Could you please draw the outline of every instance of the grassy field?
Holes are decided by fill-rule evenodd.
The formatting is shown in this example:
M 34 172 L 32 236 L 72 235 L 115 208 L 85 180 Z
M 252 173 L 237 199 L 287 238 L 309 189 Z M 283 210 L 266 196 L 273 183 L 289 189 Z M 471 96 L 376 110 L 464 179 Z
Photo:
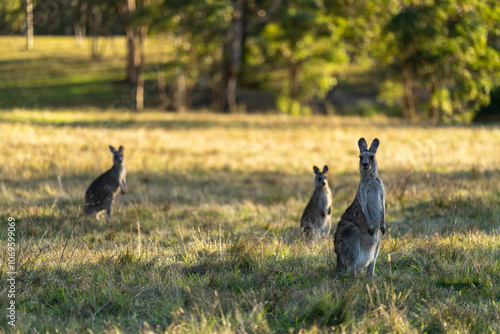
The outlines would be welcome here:
M 297 118 L 274 115 L 251 116 L 235 115 L 102 112 L 65 110 L 54 112 L 19 110 L 0 112 L 0 210 L 5 241 L 7 216 L 17 219 L 19 260 L 17 280 L 18 332 L 78 332 L 261 333 L 373 332 L 388 333 L 500 333 L 500 190 L 498 146 L 500 135 L 499 127 L 430 127 L 391 120 L 330 117 Z M 373 279 L 332 276 L 336 261 L 331 238 L 310 246 L 302 241 L 299 229 L 300 216 L 313 190 L 312 165 L 330 166 L 330 185 L 333 195 L 333 232 L 341 215 L 354 198 L 359 180 L 357 140 L 362 136 L 370 142 L 376 136 L 381 142 L 378 153 L 379 169 L 387 190 L 387 227 Z M 89 216 L 79 219 L 60 262 L 65 241 L 83 203 L 84 192 L 92 180 L 112 165 L 108 145 L 124 145 L 129 194 L 118 196 L 112 221 L 96 221 Z M 0 327 L 10 332 L 2 305 Z M 6 296 L 7 284 L 1 284 L 1 296 Z M 2 262 L 7 261 L 2 247 Z
M 82 46 L 76 47 L 74 38 L 70 37 L 36 36 L 34 49 L 29 52 L 25 50 L 25 39 L 21 37 L 9 36 L 0 36 L 0 109 L 25 108 L 66 108 L 70 107 L 101 108 L 131 108 L 133 95 L 130 86 L 118 83 L 125 79 L 126 51 L 124 37 L 100 37 L 99 41 L 100 59 L 92 59 L 90 38 L 86 39 Z M 157 62 L 170 60 L 171 50 L 166 42 L 159 38 L 150 38 L 149 43 L 147 62 L 145 66 L 145 80 L 156 79 Z M 147 84 L 146 89 L 146 102 L 151 106 L 158 106 L 156 85 Z

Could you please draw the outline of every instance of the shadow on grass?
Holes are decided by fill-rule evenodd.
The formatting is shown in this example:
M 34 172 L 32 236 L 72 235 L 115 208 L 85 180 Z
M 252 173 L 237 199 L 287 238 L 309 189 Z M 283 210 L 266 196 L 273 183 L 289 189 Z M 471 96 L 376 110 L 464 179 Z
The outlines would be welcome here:
M 176 130 L 187 129 L 205 129 L 218 128 L 229 129 L 274 130 L 278 131 L 285 130 L 301 129 L 308 130 L 320 128 L 324 129 L 361 128 L 367 126 L 358 119 L 345 119 L 340 122 L 329 122 L 326 116 L 325 121 L 320 127 L 316 118 L 302 117 L 291 117 L 284 115 L 280 117 L 272 117 L 265 121 L 258 118 L 237 119 L 219 113 L 207 118 L 205 114 L 196 119 L 196 113 L 187 114 L 186 118 L 164 119 L 153 117 L 134 117 L 141 114 L 132 113 L 134 102 L 133 89 L 126 85 L 118 84 L 114 85 L 105 81 L 101 82 L 60 85 L 53 86 L 52 88 L 40 87 L 6 89 L 0 93 L 0 109 L 25 108 L 29 109 L 40 108 L 49 110 L 53 108 L 75 107 L 79 109 L 88 107 L 92 108 L 122 110 L 125 119 L 117 119 L 110 116 L 103 119 L 95 119 L 90 116 L 85 119 L 72 119 L 68 116 L 66 119 L 46 118 L 17 117 L 8 111 L 0 112 L 0 121 L 4 123 L 17 124 L 27 124 L 50 127 L 125 129 L 143 128 Z M 382 131 L 387 128 L 400 128 L 404 129 L 419 128 L 427 128 L 431 129 L 457 127 L 450 125 L 433 125 L 420 123 L 394 122 L 388 123 L 384 121 L 373 120 L 370 125 L 378 128 Z M 152 108 L 156 107 L 157 91 L 152 91 L 146 106 Z
M 159 264 L 159 258 L 144 259 L 128 248 L 114 255 L 103 257 L 94 261 L 85 261 L 73 266 L 64 266 L 59 270 L 44 268 L 35 271 L 27 270 L 19 271 L 20 308 L 41 319 L 52 316 L 76 321 L 92 328 L 98 328 L 112 319 L 134 317 L 142 320 L 133 324 L 140 326 L 144 320 L 154 326 L 159 325 L 165 327 L 172 323 L 184 320 L 181 313 L 173 313 L 172 310 L 182 308 L 195 316 L 201 316 L 208 311 L 218 315 L 220 310 L 210 307 L 216 305 L 227 314 L 233 314 L 236 306 L 239 312 L 252 309 L 258 302 L 246 296 L 254 296 L 265 301 L 266 309 L 263 315 L 271 320 L 278 315 L 273 310 L 287 312 L 286 306 L 294 307 L 290 296 L 291 292 L 300 300 L 308 302 L 308 291 L 319 289 L 330 279 L 332 270 L 314 256 L 295 256 L 290 259 L 278 260 L 266 259 L 264 263 L 258 263 L 258 256 L 249 249 L 242 249 L 239 241 L 233 240 L 228 249 L 228 254 L 198 255 L 197 264 L 191 265 L 177 261 L 170 264 Z M 301 326 L 308 326 L 317 322 L 317 313 L 308 311 L 316 304 L 304 306 L 299 313 L 302 319 Z M 295 317 L 284 316 L 275 325 L 297 325 Z M 196 310 L 205 310 L 199 315 Z M 338 286 L 347 285 L 339 282 Z
M 0 96 L 0 109 L 13 109 L 17 108 L 30 109 L 50 109 L 67 107 L 72 108 L 131 108 L 133 105 L 132 88 L 126 85 L 113 84 L 111 81 L 92 81 L 88 82 L 56 84 L 24 87 L 5 87 L 1 89 Z M 34 124 L 45 125 L 49 125 L 48 123 L 40 122 Z M 72 126 L 69 123 L 60 125 Z
M 223 233 L 240 232 L 249 228 L 260 231 L 289 235 L 292 239 L 284 238 L 285 243 L 294 243 L 300 235 L 294 224 L 290 229 L 289 224 L 294 221 L 298 227 L 302 212 L 313 191 L 310 173 L 296 174 L 283 171 L 258 171 L 248 172 L 219 169 L 215 170 L 194 170 L 184 173 L 168 171 L 164 173 L 131 173 L 127 174 L 128 194 L 118 195 L 114 208 L 114 217 L 110 226 L 89 217 L 82 226 L 83 231 L 114 229 L 121 231 L 136 229 L 137 221 L 141 222 L 145 234 L 154 233 L 156 225 L 170 226 L 173 230 L 177 224 L 188 230 L 192 228 L 204 231 L 216 231 L 221 228 Z M 460 172 L 445 174 L 416 173 L 409 182 L 409 187 L 421 187 L 423 177 L 430 186 L 423 189 L 427 195 L 417 202 L 405 195 L 398 199 L 400 192 L 398 186 L 400 175 L 386 171 L 387 226 L 392 237 L 406 234 L 429 235 L 436 233 L 447 234 L 457 230 L 481 230 L 493 234 L 497 228 L 495 184 L 491 180 L 492 171 L 487 171 L 473 177 L 470 173 Z M 21 180 L 3 180 L 4 191 L 20 189 L 30 193 L 38 193 L 47 189 L 62 189 L 60 194 L 40 196 L 31 201 L 18 197 L 11 197 L 6 201 L 11 214 L 24 215 L 23 210 L 18 209 L 25 201 L 34 211 L 32 217 L 35 221 L 31 235 L 65 229 L 83 204 L 85 190 L 97 176 L 92 174 L 64 175 L 59 182 L 57 178 Z M 343 212 L 355 197 L 359 178 L 355 172 L 337 176 L 331 185 L 333 196 L 332 235 Z M 460 191 L 475 182 L 490 182 L 480 194 L 460 195 Z M 65 189 L 71 189 L 71 195 L 66 194 Z M 75 197 L 75 189 L 79 189 L 79 196 Z M 438 183 L 438 179 L 445 180 L 443 184 Z M 485 192 L 491 192 L 490 196 L 484 196 Z
M 210 119 L 177 119 L 173 120 L 157 119 L 134 119 L 132 112 L 130 119 L 94 119 L 80 120 L 36 119 L 20 119 L 9 117 L 9 115 L 0 113 L 0 122 L 15 124 L 30 124 L 39 126 L 56 127 L 100 128 L 117 129 L 149 128 L 154 129 L 158 128 L 171 130 L 184 129 L 209 129 L 213 128 L 236 129 L 280 130 L 301 129 L 307 130 L 318 128 L 316 119 L 304 118 L 291 118 L 287 117 L 271 119 L 265 122 L 250 119 L 246 120 L 232 120 L 221 115 L 218 120 Z M 25 94 L 14 91 L 5 92 L 4 101 L 0 103 L 0 108 L 52 108 L 71 107 L 73 103 L 79 108 L 91 107 L 121 110 L 125 112 L 130 112 L 134 106 L 131 88 L 126 86 L 110 87 L 104 83 L 100 85 L 84 84 L 74 84 L 75 89 L 83 91 L 69 96 L 62 87 L 60 92 L 43 96 L 32 95 L 28 89 Z M 366 126 L 357 120 L 347 121 L 340 123 L 325 122 L 320 127 L 324 129 L 337 129 L 345 127 L 356 128 L 362 128 Z M 394 128 L 426 128 L 424 124 L 405 123 L 388 125 L 384 122 L 373 121 L 370 125 L 377 127 L 381 130 L 389 127 Z M 156 102 L 152 101 L 149 107 L 155 107 Z M 9 103 L 9 99 L 18 101 Z M 428 126 L 433 129 L 439 126 Z M 39 90 L 38 87 L 31 90 Z M 443 125 L 443 128 L 451 126 Z M 193 113 L 188 116 L 197 115 Z

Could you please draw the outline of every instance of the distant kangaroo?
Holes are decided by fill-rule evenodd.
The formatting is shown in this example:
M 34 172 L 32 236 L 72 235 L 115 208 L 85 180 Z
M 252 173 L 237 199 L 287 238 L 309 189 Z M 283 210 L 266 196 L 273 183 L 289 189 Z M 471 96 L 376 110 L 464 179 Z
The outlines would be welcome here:
M 118 194 L 120 190 L 123 195 L 127 192 L 126 178 L 126 172 L 123 154 L 124 148 L 120 145 L 118 152 L 113 146 L 109 146 L 110 151 L 113 153 L 113 167 L 104 173 L 91 183 L 85 194 L 85 213 L 90 214 L 95 214 L 97 219 L 100 212 L 105 209 L 108 218 L 111 219 L 112 215 L 112 207 L 115 198 Z
M 304 211 L 301 220 L 301 230 L 306 241 L 311 241 L 316 239 L 319 237 L 328 237 L 331 226 L 331 192 L 327 180 L 328 167 L 325 165 L 321 173 L 317 166 L 312 167 L 315 174 L 315 190 Z
M 337 266 L 334 273 L 346 271 L 356 274 L 366 269 L 366 273 L 371 277 L 374 272 L 375 264 L 378 257 L 382 234 L 385 234 L 385 192 L 383 183 L 378 173 L 377 161 L 375 155 L 380 141 L 375 138 L 367 151 L 367 143 L 363 137 L 357 142 L 360 150 L 360 160 L 359 165 L 361 176 L 358 190 L 355 199 L 342 216 L 334 236 L 335 250 L 337 257 Z

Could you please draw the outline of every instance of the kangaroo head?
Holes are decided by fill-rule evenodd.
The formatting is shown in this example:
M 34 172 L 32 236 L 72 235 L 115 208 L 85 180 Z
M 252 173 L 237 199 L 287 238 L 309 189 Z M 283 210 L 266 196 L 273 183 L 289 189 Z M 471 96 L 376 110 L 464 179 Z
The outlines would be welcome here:
M 327 186 L 327 178 L 328 166 L 325 165 L 322 172 L 321 172 L 319 168 L 315 166 L 313 166 L 313 170 L 316 175 L 315 180 L 315 187 L 318 188 L 324 187 Z
M 116 165 L 122 164 L 122 163 L 124 159 L 123 153 L 124 149 L 121 145 L 117 151 L 113 146 L 109 146 L 110 151 L 113 153 L 113 163 Z
M 373 141 L 369 149 L 367 149 L 367 144 L 366 139 L 362 138 L 358 141 L 358 145 L 360 150 L 360 161 L 359 163 L 361 171 L 369 171 L 372 169 L 377 168 L 377 163 L 375 155 L 379 145 L 379 141 L 376 137 Z

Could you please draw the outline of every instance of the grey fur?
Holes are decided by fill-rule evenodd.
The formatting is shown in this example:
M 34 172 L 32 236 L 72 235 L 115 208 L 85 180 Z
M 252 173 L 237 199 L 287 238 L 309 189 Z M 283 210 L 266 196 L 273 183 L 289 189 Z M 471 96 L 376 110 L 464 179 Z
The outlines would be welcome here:
M 380 141 L 375 138 L 368 150 L 365 138 L 361 138 L 358 143 L 360 151 L 360 158 L 359 167 L 361 174 L 360 182 L 355 199 L 342 216 L 336 230 L 334 239 L 337 258 L 337 265 L 335 272 L 347 271 L 356 274 L 364 269 L 369 276 L 373 275 L 376 261 L 379 253 L 381 238 L 385 231 L 385 192 L 383 183 L 378 173 L 377 161 L 375 155 Z
M 107 218 L 112 219 L 112 206 L 116 197 L 120 191 L 123 195 L 127 192 L 126 175 L 126 171 L 123 154 L 124 148 L 120 145 L 118 152 L 114 147 L 110 146 L 108 147 L 113 154 L 113 167 L 104 173 L 91 183 L 85 194 L 85 212 L 88 214 L 95 214 L 97 219 L 99 214 L 102 210 L 106 210 Z
M 301 220 L 301 230 L 306 241 L 311 241 L 316 239 L 319 237 L 328 237 L 331 227 L 331 192 L 327 180 L 328 167 L 325 164 L 322 173 L 317 166 L 312 167 L 315 174 L 315 190 L 303 213 Z

